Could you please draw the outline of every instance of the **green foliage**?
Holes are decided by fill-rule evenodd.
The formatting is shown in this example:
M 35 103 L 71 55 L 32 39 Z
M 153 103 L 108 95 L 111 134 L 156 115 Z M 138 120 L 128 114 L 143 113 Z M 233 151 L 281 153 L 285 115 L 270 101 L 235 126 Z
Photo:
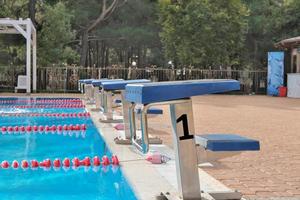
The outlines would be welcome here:
M 38 52 L 39 64 L 43 66 L 51 64 L 58 64 L 63 62 L 65 63 L 69 61 L 76 62 L 78 61 L 78 56 L 76 52 L 69 47 L 67 47 L 68 42 L 74 39 L 74 34 L 71 28 L 71 20 L 73 16 L 66 8 L 66 6 L 61 2 L 59 2 L 53 6 L 49 5 L 45 5 L 45 12 L 42 19 L 42 29 L 38 36 L 38 41 L 39 45 Z
M 167 57 L 182 65 L 195 65 L 203 67 L 212 67 L 216 68 L 220 66 L 231 66 L 240 63 L 240 52 L 243 45 L 246 22 L 245 18 L 248 14 L 245 6 L 238 0 L 219 1 L 217 0 L 205 0 L 201 1 L 195 0 L 189 0 L 174 4 L 164 2 L 160 7 L 161 12 L 160 21 L 162 25 L 162 29 L 161 36 Z
M 124 64 L 128 66 L 132 60 L 138 59 L 141 66 L 152 64 L 162 66 L 166 64 L 168 60 L 173 60 L 176 65 L 192 65 L 204 68 L 217 68 L 231 66 L 238 68 L 245 68 L 260 69 L 266 67 L 267 52 L 275 49 L 274 43 L 286 38 L 300 36 L 300 0 L 294 0 L 127 0 L 127 3 L 118 8 L 111 16 L 89 33 L 89 65 L 106 66 L 112 64 Z M 37 22 L 38 38 L 38 66 L 66 63 L 78 63 L 82 46 L 80 42 L 83 31 L 90 24 L 100 15 L 102 7 L 102 0 L 47 0 L 43 1 L 36 1 L 36 9 L 35 18 Z M 25 65 L 25 39 L 20 35 L 0 35 L 0 65 Z M 8 17 L 16 19 L 20 18 L 27 18 L 29 14 L 28 6 L 29 0 L 6 0 L 0 2 L 0 18 Z
M 24 18 L 27 16 L 28 16 L 27 8 L 28 0 L 8 0 L 6 1 L 0 1 L 0 18 L 13 18 L 11 19 L 18 18 Z
M 282 0 L 267 0 L 263 1 L 259 0 L 244 0 L 244 2 L 248 8 L 250 12 L 248 18 L 248 31 L 246 37 L 245 46 L 243 56 L 243 65 L 252 68 L 261 68 L 266 66 L 267 52 L 274 50 L 274 44 L 278 39 L 278 33 L 281 33 L 278 29 L 281 25 L 281 21 L 285 20 L 280 12 L 283 4 Z

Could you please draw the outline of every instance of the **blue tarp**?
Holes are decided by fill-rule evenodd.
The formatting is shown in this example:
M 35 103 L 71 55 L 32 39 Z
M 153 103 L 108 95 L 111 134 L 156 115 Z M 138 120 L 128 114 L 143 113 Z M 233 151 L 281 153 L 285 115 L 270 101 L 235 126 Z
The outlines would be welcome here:
M 284 84 L 284 52 L 269 52 L 268 55 L 268 81 L 267 94 L 273 96 L 278 96 L 279 92 L 278 93 L 278 88 Z

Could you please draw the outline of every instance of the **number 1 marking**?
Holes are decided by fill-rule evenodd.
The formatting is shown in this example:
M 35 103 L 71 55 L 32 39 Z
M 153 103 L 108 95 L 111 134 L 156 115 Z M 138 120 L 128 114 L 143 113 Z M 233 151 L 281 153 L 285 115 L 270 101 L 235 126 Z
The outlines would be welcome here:
M 184 136 L 180 136 L 179 139 L 182 140 L 193 139 L 194 137 L 194 136 L 189 134 L 189 130 L 188 125 L 187 115 L 185 114 L 181 115 L 176 121 L 178 123 L 180 123 L 182 121 Z

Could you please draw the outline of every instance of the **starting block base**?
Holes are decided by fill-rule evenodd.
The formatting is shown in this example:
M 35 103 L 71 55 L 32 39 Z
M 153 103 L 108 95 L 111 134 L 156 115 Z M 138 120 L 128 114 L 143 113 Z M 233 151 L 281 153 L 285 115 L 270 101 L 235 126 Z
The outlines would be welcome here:
M 100 112 L 102 110 L 99 108 L 92 108 L 91 111 L 94 112 Z
M 199 178 L 200 183 L 201 187 L 201 199 L 205 199 L 207 197 L 211 197 L 207 199 L 220 200 L 242 200 L 242 194 L 238 191 L 234 189 L 229 188 L 200 168 L 198 168 Z M 165 164 L 161 165 L 152 165 L 158 172 L 163 177 L 175 188 L 179 187 L 177 186 L 177 177 L 173 175 L 176 174 L 175 159 L 174 150 L 164 145 L 150 145 L 150 151 L 154 152 L 158 152 L 172 159 Z M 179 194 L 172 194 L 171 197 L 175 196 L 179 197 Z M 170 200 L 173 198 L 169 198 Z M 178 199 L 182 200 L 182 198 Z
M 127 139 L 119 137 L 116 137 L 114 140 L 116 144 L 129 145 L 131 145 L 132 144 L 131 139 Z M 152 138 L 149 138 L 149 143 L 152 144 L 162 144 L 162 140 L 160 138 L 156 137 Z
M 124 121 L 121 119 L 99 119 L 99 122 L 104 123 L 121 123 Z

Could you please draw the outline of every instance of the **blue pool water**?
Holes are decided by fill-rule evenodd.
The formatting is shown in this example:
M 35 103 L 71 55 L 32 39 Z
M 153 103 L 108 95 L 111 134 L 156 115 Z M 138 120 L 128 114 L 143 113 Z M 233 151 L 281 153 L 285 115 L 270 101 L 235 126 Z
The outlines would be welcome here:
M 80 200 L 115 200 L 113 199 L 135 200 L 136 198 L 133 192 L 122 173 L 121 169 L 117 167 L 110 166 L 100 168 L 98 172 L 93 171 L 93 168 L 87 168 L 81 167 L 76 170 L 71 169 L 67 171 L 60 169 L 58 172 L 53 169 L 46 171 L 43 169 L 32 170 L 15 169 L 4 169 L 0 168 L 0 199 L 33 200 L 37 199 L 48 200 L 52 199 L 59 200 L 65 199 Z M 66 118 L 44 117 L 9 117 L 0 115 L 0 126 L 42 125 L 87 124 L 87 129 L 85 138 L 66 135 L 50 134 L 0 134 L 0 161 L 6 160 L 11 163 L 14 159 L 20 162 L 25 159 L 30 160 L 34 159 L 41 161 L 48 158 L 52 160 L 56 158 L 63 158 L 67 157 L 72 158 L 77 157 L 81 159 L 87 156 L 91 157 L 107 155 L 111 157 L 111 153 L 92 122 L 90 118 Z M 37 112 L 62 113 L 85 112 L 83 108 L 78 109 L 74 108 L 59 109 L 55 108 L 40 109 L 34 108 L 26 109 L 0 108 L 0 113 L 25 112 Z M 0 98 L 0 102 L 8 98 Z M 35 103 L 29 103 L 31 106 Z M 23 103 L 17 102 L 18 105 Z M 7 104 L 0 104 L 2 106 Z

